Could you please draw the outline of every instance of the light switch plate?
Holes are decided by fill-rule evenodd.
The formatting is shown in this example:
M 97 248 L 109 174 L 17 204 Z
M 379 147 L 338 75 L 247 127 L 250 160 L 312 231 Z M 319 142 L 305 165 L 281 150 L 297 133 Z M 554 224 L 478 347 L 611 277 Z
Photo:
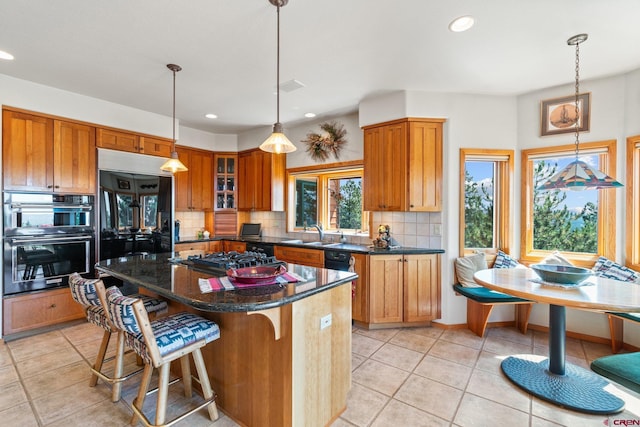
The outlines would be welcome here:
M 320 319 L 320 330 L 324 329 L 331 325 L 332 323 L 332 316 L 333 315 L 329 314 L 324 316 Z

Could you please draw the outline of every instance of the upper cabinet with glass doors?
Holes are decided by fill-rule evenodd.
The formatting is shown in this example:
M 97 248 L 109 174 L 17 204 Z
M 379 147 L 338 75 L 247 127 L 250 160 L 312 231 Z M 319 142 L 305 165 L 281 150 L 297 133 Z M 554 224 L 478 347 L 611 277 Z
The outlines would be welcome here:
M 222 153 L 214 155 L 215 175 L 215 195 L 214 199 L 215 207 L 215 211 L 236 211 L 237 207 L 236 205 L 237 157 L 235 154 Z

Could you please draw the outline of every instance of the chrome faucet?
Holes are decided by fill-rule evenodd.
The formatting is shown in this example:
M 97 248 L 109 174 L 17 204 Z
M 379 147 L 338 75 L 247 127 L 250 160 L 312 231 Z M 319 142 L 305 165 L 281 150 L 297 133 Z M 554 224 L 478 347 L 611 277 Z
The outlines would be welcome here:
M 324 237 L 324 232 L 322 224 L 319 222 L 313 226 L 318 231 L 319 235 L 319 240 L 322 241 L 323 241 Z

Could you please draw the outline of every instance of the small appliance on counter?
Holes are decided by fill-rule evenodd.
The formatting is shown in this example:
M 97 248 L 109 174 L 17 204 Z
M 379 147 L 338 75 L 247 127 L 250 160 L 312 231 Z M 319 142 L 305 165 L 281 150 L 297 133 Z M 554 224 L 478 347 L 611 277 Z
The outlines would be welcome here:
M 379 225 L 378 230 L 378 237 L 373 240 L 373 247 L 383 249 L 390 249 L 399 248 L 400 246 L 395 239 L 392 238 L 390 234 L 390 229 L 389 225 Z
M 261 223 L 242 223 L 240 231 L 240 238 L 245 239 L 252 239 L 257 240 L 261 238 Z

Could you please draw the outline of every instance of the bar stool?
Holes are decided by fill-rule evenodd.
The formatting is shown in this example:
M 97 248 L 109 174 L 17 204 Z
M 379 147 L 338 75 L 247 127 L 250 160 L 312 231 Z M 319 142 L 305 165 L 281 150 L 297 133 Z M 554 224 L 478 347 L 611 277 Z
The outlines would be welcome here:
M 94 388 L 99 378 L 112 385 L 112 401 L 117 403 L 121 395 L 121 383 L 143 370 L 141 368 L 123 376 L 125 350 L 124 339 L 124 333 L 113 326 L 103 307 L 98 295 L 98 289 L 105 290 L 101 279 L 87 279 L 76 273 L 69 275 L 69 285 L 73 299 L 83 306 L 88 321 L 104 329 L 104 335 L 94 364 L 91 368 L 92 374 L 89 385 Z M 166 301 L 141 295 L 135 295 L 142 299 L 145 310 L 155 315 L 168 311 L 168 305 Z M 111 336 L 115 331 L 116 335 L 116 348 L 115 357 L 105 358 Z M 113 376 L 108 376 L 102 372 L 102 367 L 105 362 L 115 359 Z
M 138 418 L 147 426 L 170 426 L 203 408 L 208 407 L 209 417 L 213 422 L 219 418 L 214 394 L 212 390 L 201 350 L 208 343 L 220 337 L 220 331 L 217 324 L 194 314 L 188 313 L 178 313 L 150 322 L 142 300 L 122 295 L 118 287 L 111 287 L 103 294 L 99 288 L 99 296 L 114 326 L 126 332 L 124 341 L 146 362 L 137 397 L 132 403 L 133 415 L 130 425 L 137 425 Z M 191 374 L 188 354 L 192 354 L 205 402 L 166 423 L 165 423 L 171 362 L 180 359 L 185 396 L 190 398 L 192 394 Z M 142 409 L 154 368 L 159 370 L 155 419 L 155 425 L 144 415 Z

